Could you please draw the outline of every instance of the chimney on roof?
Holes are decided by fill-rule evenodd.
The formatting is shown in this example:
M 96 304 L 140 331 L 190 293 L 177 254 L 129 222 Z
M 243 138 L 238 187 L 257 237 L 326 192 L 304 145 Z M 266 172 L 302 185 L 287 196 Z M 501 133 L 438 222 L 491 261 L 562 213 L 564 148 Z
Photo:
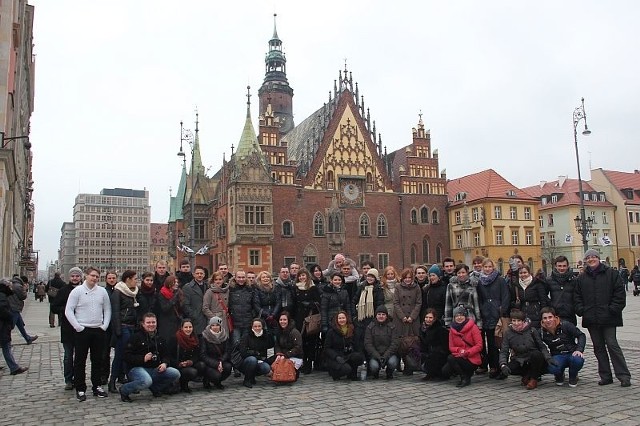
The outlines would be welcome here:
M 547 182 L 545 181 L 540 181 L 540 185 L 539 183 L 540 188 L 543 188 L 544 186 Z

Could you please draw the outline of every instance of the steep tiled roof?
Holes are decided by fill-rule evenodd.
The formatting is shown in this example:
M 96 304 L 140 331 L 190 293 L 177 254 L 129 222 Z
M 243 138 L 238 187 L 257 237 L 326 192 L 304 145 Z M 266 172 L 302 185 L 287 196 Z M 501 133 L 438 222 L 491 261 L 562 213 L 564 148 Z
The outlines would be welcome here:
M 616 188 L 619 192 L 623 189 L 631 189 L 633 193 L 633 198 L 629 199 L 626 195 L 627 194 L 621 193 L 627 204 L 636 204 L 640 203 L 640 172 L 637 171 L 633 172 L 624 172 L 608 170 L 602 170 L 602 171 L 607 178 Z
M 465 202 L 471 202 L 487 198 L 496 199 L 509 199 L 518 200 L 535 201 L 534 197 L 513 185 L 492 169 L 488 169 L 480 172 L 455 179 L 447 181 L 447 192 L 449 201 L 452 206 Z M 463 191 L 466 195 L 463 199 L 457 200 L 457 194 L 462 193 Z M 507 195 L 511 190 L 514 196 Z
M 552 204 L 549 200 L 546 204 L 540 206 L 540 210 L 580 204 L 579 189 L 578 179 L 573 179 L 567 178 L 550 182 L 545 182 L 544 184 L 523 188 L 523 190 L 532 196 L 539 199 L 544 196 L 558 195 L 558 201 Z M 590 197 L 590 200 L 584 202 L 584 206 L 613 206 L 613 204 L 607 201 L 592 201 Z M 583 192 L 595 192 L 588 182 L 583 181 Z

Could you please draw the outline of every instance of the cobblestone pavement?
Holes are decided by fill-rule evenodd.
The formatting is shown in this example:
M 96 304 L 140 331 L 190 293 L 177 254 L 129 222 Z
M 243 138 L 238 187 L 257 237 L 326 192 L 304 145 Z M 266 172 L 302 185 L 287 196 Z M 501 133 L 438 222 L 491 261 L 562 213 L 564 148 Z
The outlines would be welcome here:
M 0 424 L 23 425 L 78 424 L 89 425 L 108 424 L 145 424 L 162 422 L 171 424 L 264 425 L 287 423 L 291 425 L 322 424 L 340 425 L 351 424 L 451 425 L 455 424 L 492 425 L 523 425 L 552 424 L 556 425 L 599 424 L 640 425 L 640 383 L 637 379 L 640 360 L 640 298 L 628 294 L 624 328 L 618 328 L 618 336 L 633 376 L 631 388 L 621 388 L 618 383 L 602 387 L 597 385 L 598 379 L 595 360 L 590 344 L 586 351 L 586 363 L 577 388 L 557 387 L 550 375 L 545 376 L 537 390 L 528 391 L 521 387 L 519 378 L 511 377 L 505 381 L 493 381 L 484 376 L 475 376 L 470 387 L 456 389 L 454 382 L 426 383 L 419 380 L 423 375 L 400 376 L 392 381 L 333 382 L 326 373 L 315 372 L 293 385 L 276 386 L 261 378 L 253 389 L 242 388 L 240 379 L 229 378 L 223 391 L 205 392 L 197 383 L 193 393 L 153 398 L 148 391 L 133 396 L 134 403 L 123 404 L 115 394 L 103 400 L 89 396 L 87 402 L 77 403 L 73 391 L 63 391 L 62 362 L 62 348 L 59 342 L 59 328 L 48 328 L 48 303 L 35 302 L 30 294 L 24 314 L 28 332 L 41 336 L 33 345 L 27 345 L 15 330 L 13 335 L 14 353 L 20 365 L 29 366 L 28 373 L 10 377 L 6 367 L 0 371 L 0 394 L 2 398 Z

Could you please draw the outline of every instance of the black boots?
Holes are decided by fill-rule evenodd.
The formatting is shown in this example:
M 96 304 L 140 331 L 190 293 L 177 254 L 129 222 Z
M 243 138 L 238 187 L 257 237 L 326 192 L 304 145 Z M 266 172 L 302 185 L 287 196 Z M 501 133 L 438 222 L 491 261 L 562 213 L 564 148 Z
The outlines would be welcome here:
M 469 375 L 461 375 L 460 381 L 459 382 L 456 386 L 456 387 L 461 388 L 470 385 L 471 381 L 471 379 Z
M 115 377 L 113 377 L 109 380 L 108 385 L 108 392 L 111 393 L 118 393 L 118 391 L 116 387 L 116 381 Z

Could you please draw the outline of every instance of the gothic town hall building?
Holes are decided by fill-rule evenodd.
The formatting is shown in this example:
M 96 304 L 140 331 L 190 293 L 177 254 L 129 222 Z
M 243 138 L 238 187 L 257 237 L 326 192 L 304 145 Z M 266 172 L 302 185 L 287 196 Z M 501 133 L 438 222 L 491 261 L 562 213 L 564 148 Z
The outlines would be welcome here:
M 258 92 L 259 104 L 259 131 L 256 135 L 251 118 L 248 92 L 245 125 L 239 142 L 213 177 L 206 177 L 201 163 L 197 130 L 194 149 L 194 166 L 187 175 L 185 166 L 176 196 L 172 197 L 169 225 L 172 254 L 180 260 L 186 254 L 176 249 L 179 233 L 194 232 L 195 249 L 207 244 L 209 253 L 195 256 L 195 263 L 215 271 L 220 263 L 227 263 L 230 270 L 276 271 L 294 261 L 305 267 L 318 262 L 324 268 L 336 253 L 343 253 L 359 265 L 366 260 L 372 261 L 380 271 L 390 264 L 399 269 L 416 265 L 440 262 L 449 254 L 446 184 L 446 173 L 440 171 L 437 150 L 432 150 L 430 132 L 426 130 L 421 115 L 406 146 L 388 154 L 351 73 L 346 68 L 340 72 L 327 102 L 296 126 L 293 119 L 293 90 L 288 81 L 282 44 L 274 25 L 274 34 L 269 43 L 264 81 Z M 192 213 L 194 229 L 190 230 Z

